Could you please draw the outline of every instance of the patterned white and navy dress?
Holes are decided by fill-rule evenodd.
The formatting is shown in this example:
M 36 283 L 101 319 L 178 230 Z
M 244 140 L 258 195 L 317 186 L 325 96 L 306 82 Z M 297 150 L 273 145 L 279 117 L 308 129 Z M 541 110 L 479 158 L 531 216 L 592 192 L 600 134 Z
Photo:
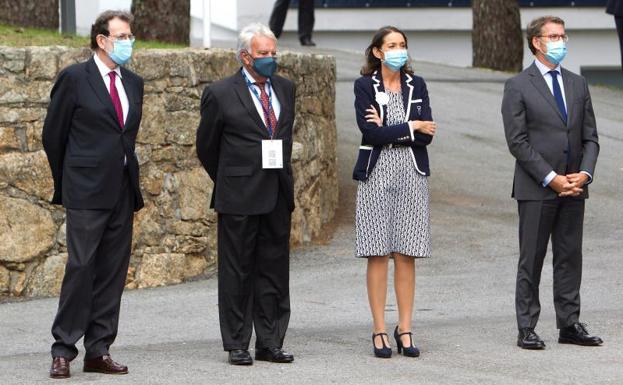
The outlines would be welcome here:
M 356 257 L 384 256 L 394 252 L 419 258 L 430 257 L 431 253 L 429 202 L 429 193 L 427 177 L 417 173 L 410 147 L 385 145 L 382 150 L 376 164 L 367 181 L 359 181 L 356 202 Z M 387 92 L 389 96 L 386 125 L 403 124 L 405 115 L 402 92 Z

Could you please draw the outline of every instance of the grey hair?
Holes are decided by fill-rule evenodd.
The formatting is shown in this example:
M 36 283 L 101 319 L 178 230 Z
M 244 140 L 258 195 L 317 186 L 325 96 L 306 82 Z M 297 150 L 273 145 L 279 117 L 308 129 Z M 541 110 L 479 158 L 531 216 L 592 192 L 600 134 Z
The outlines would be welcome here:
M 237 56 L 240 61 L 240 53 L 244 50 L 249 51 L 250 49 L 252 39 L 257 36 L 262 36 L 267 37 L 271 39 L 276 42 L 277 40 L 274 34 L 269 27 L 261 23 L 257 22 L 248 25 L 243 28 L 240 33 L 238 37 L 237 52 Z

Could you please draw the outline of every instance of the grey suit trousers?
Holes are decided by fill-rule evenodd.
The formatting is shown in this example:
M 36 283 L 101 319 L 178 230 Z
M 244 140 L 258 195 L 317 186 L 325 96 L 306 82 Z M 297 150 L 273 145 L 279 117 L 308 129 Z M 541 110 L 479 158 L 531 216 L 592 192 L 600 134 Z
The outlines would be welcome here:
M 580 288 L 582 272 L 582 238 L 585 201 L 581 199 L 565 197 L 550 200 L 518 201 L 519 219 L 519 236 L 520 250 L 516 286 L 516 309 L 518 328 L 535 328 L 540 313 L 539 286 L 544 259 L 551 235 L 553 256 L 553 288 L 557 327 L 562 328 L 579 321 L 580 309 Z

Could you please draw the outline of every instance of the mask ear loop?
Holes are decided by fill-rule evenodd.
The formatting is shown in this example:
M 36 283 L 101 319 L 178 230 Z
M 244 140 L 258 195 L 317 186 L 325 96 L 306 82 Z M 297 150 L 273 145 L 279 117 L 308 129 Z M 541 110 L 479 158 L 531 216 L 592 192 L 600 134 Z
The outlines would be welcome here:
M 539 41 L 539 48 L 536 49 L 541 53 L 541 54 L 546 55 L 546 51 L 545 53 L 541 48 L 541 47 L 543 44 L 542 37 L 537 37 L 537 38 Z M 546 47 L 547 47 L 546 43 L 545 46 Z
M 254 65 L 255 61 L 255 59 L 250 53 L 247 49 L 244 49 L 243 51 L 251 60 L 250 66 L 252 67 Z
M 385 62 L 385 55 L 384 51 L 383 51 L 380 49 L 376 47 L 374 47 L 373 50 L 378 50 L 376 51 L 380 52 L 382 57 L 378 58 L 382 64 L 383 63 Z

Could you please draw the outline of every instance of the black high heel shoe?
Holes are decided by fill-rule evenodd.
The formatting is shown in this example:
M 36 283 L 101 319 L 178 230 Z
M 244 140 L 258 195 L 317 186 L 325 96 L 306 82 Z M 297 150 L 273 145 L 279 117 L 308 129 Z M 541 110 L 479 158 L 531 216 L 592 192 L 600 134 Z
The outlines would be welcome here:
M 394 337 L 396 342 L 398 353 L 408 357 L 419 357 L 420 353 L 419 349 L 415 346 L 413 344 L 412 332 L 408 332 L 400 333 L 398 331 L 398 326 L 396 326 L 394 333 Z M 410 347 L 403 346 L 401 338 L 404 335 L 409 335 L 410 343 Z
M 372 338 L 374 353 L 375 356 L 381 358 L 390 358 L 392 354 L 392 352 L 391 348 L 386 345 L 383 336 L 388 336 L 387 333 L 380 333 L 374 334 L 373 332 Z M 381 348 L 377 348 L 375 342 L 375 338 L 377 337 L 380 336 L 383 347 Z

